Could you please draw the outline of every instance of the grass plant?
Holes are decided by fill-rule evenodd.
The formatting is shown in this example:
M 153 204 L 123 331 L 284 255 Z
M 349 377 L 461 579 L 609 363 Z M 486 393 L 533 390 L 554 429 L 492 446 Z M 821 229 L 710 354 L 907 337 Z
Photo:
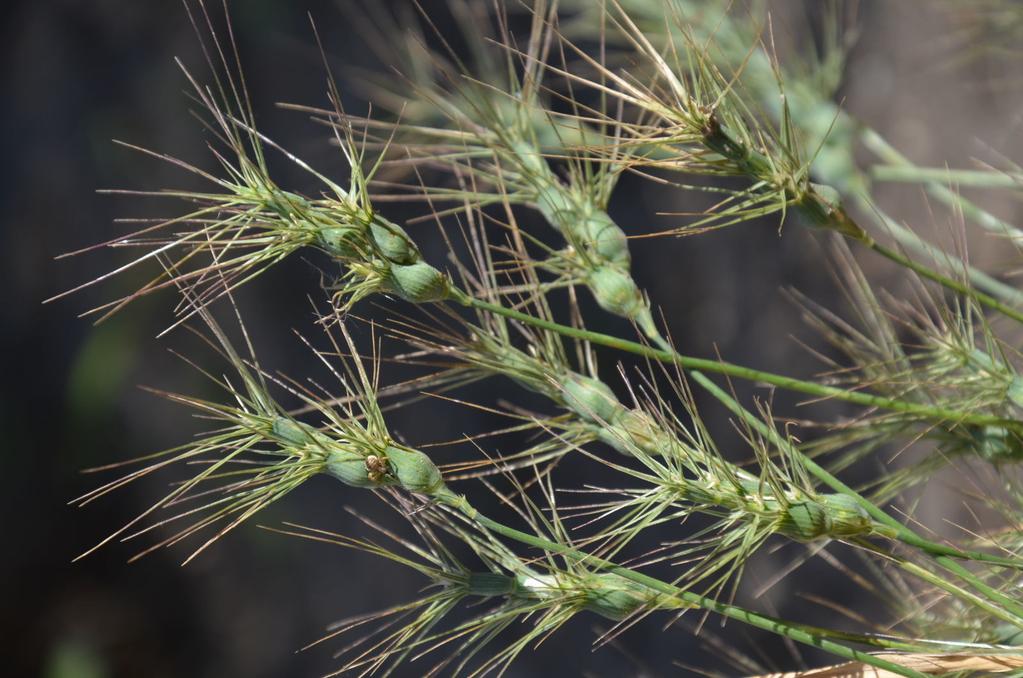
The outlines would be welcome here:
M 970 221 L 1015 241 L 1019 230 L 948 188 L 952 183 L 1019 193 L 1019 167 L 943 170 L 917 167 L 833 102 L 847 43 L 839 11 L 829 12 L 824 53 L 811 63 L 782 64 L 774 54 L 767 15 L 726 2 L 536 2 L 513 7 L 451 2 L 453 21 L 467 31 L 457 46 L 422 8 L 400 23 L 378 8 L 359 10 L 368 36 L 393 32 L 395 76 L 360 74 L 362 88 L 377 106 L 357 116 L 344 109 L 338 82 L 325 63 L 326 102 L 287 105 L 322 124 L 350 170 L 344 179 L 327 175 L 285 149 L 258 127 L 231 30 L 218 29 L 202 1 L 189 9 L 210 68 L 206 79 L 184 72 L 217 165 L 216 171 L 132 145 L 207 182 L 207 190 L 133 191 L 184 204 L 181 213 L 97 246 L 133 249 L 137 257 L 76 290 L 137 267 L 155 266 L 152 279 L 136 291 L 88 311 L 106 317 L 142 296 L 163 290 L 181 297 L 170 326 L 191 329 L 218 353 L 230 373 L 185 359 L 220 388 L 220 400 L 157 392 L 194 410 L 209 430 L 181 446 L 111 466 L 129 469 L 76 500 L 84 505 L 167 468 L 189 472 L 167 494 L 83 554 L 119 540 L 153 539 L 138 555 L 192 541 L 186 562 L 315 475 L 336 478 L 339 493 L 371 492 L 391 508 L 404 527 L 392 528 L 360 515 L 355 536 L 289 522 L 271 530 L 377 556 L 422 577 L 428 586 L 413 600 L 337 623 L 317 644 L 345 639 L 336 673 L 387 675 L 416 660 L 425 674 L 501 674 L 520 655 L 578 616 L 595 615 L 611 625 L 595 639 L 602 646 L 650 617 L 679 634 L 684 618 L 730 620 L 724 632 L 745 625 L 833 654 L 852 675 L 986 675 L 1020 670 L 1023 617 L 1019 463 L 1023 457 L 1023 380 L 1013 331 L 1022 319 L 1019 290 L 923 240 L 873 207 L 872 182 L 917 182 Z M 661 235 L 665 247 L 685 247 L 689 237 L 747 222 L 786 224 L 792 219 L 812 229 L 785 228 L 783 235 L 811 247 L 809 232 L 833 244 L 829 266 L 847 297 L 839 310 L 794 292 L 810 324 L 836 350 L 817 379 L 798 378 L 677 351 L 652 299 L 635 281 L 630 251 Z M 902 604 L 887 621 L 825 627 L 755 609 L 738 598 L 749 564 L 770 548 L 795 549 L 833 565 L 835 548 L 856 556 L 842 566 L 859 586 Z M 262 363 L 243 323 L 244 285 L 296 252 L 317 249 L 335 266 L 317 304 L 321 339 L 300 337 L 333 381 L 285 377 Z M 423 393 L 502 413 L 512 425 L 472 439 L 472 456 L 442 464 L 432 448 L 391 436 L 389 411 L 412 406 Z M 939 538 L 912 514 L 913 494 L 945 466 L 969 464 L 994 470 L 998 493 L 974 492 L 971 505 L 997 516 Z M 715 198 L 700 214 L 672 215 L 668 228 L 626 223 L 608 210 L 619 179 L 626 173 Z M 846 417 L 788 425 L 770 401 L 741 402 L 731 381 L 750 381 L 842 404 Z M 902 267 L 911 294 L 894 297 L 869 280 L 855 257 L 862 247 Z M 483 380 L 544 402 L 544 411 L 460 401 L 462 389 Z M 587 330 L 591 302 L 635 327 L 635 337 Z M 578 487 L 570 469 L 595 463 L 619 478 L 611 487 Z M 717 441 L 701 415 L 709 405 L 731 414 L 737 436 Z M 281 187 L 272 168 L 290 162 L 319 187 L 313 192 Z M 438 224 L 450 256 L 430 262 L 419 224 Z M 487 441 L 511 431 L 531 434 L 531 445 L 492 455 Z M 407 382 L 380 383 L 384 359 L 421 373 Z M 395 200 L 417 204 L 422 216 L 400 225 L 386 214 Z M 598 363 L 627 355 L 640 365 L 603 380 Z M 925 451 L 913 465 L 884 464 L 892 446 Z M 498 520 L 479 509 L 481 495 L 494 494 L 513 517 Z M 374 300 L 391 312 L 383 326 L 360 319 L 359 310 Z M 879 471 L 864 484 L 840 479 L 866 462 Z M 864 168 L 855 157 L 860 142 L 881 160 Z M 349 327 L 370 325 L 370 345 L 361 345 Z M 654 529 L 675 535 L 654 547 L 644 542 Z

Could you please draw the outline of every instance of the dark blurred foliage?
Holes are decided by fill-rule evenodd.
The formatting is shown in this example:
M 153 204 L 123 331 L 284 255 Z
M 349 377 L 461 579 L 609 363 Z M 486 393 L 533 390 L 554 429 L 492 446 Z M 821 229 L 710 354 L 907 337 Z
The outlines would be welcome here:
M 332 670 L 331 643 L 294 654 L 333 621 L 408 599 L 424 582 L 365 556 L 266 532 L 256 527 L 291 520 L 344 533 L 363 530 L 341 507 L 350 504 L 377 517 L 380 504 L 323 479 L 309 483 L 182 569 L 186 549 L 161 550 L 129 565 L 124 562 L 141 547 L 116 543 L 73 565 L 70 560 L 154 501 L 165 479 L 130 487 L 79 511 L 65 503 L 99 482 L 79 470 L 171 446 L 200 430 L 186 412 L 136 388 L 139 384 L 214 397 L 207 383 L 166 349 L 177 348 L 215 371 L 225 367 L 183 331 L 156 341 L 175 301 L 169 293 L 146 299 L 97 327 L 74 315 L 140 284 L 142 273 L 123 277 L 45 307 L 40 301 L 109 270 L 126 258 L 108 250 L 56 262 L 52 257 L 123 233 L 115 218 L 163 215 L 176 206 L 132 197 L 97 195 L 95 189 L 195 186 L 194 179 L 172 167 L 111 144 L 114 137 L 210 166 L 203 133 L 189 114 L 185 80 L 172 59 L 177 55 L 201 76 L 205 71 L 194 33 L 180 2 L 6 2 L 1 12 L 4 179 L 0 184 L 2 213 L 4 390 L 2 399 L 4 556 L 1 560 L 3 674 L 56 678 L 319 675 Z M 752 224 L 685 241 L 641 241 L 634 247 L 636 276 L 666 315 L 672 336 L 684 352 L 709 356 L 717 349 L 730 360 L 800 376 L 812 375 L 818 364 L 788 336 L 800 332 L 796 311 L 777 292 L 794 285 L 826 301 L 834 295 L 829 272 L 817 265 L 821 249 L 801 233 L 780 238 L 774 224 Z M 233 4 L 233 23 L 260 126 L 284 146 L 328 172 L 343 174 L 343 161 L 321 128 L 274 102 L 324 103 L 325 77 L 306 14 L 311 11 L 345 92 L 345 68 L 370 60 L 341 5 L 325 1 L 246 0 Z M 680 626 L 663 631 L 658 620 L 646 620 L 594 654 L 588 648 L 598 622 L 583 615 L 535 651 L 525 652 L 509 675 L 670 675 L 691 664 L 731 670 Z M 307 294 L 319 299 L 321 259 L 295 256 L 243 290 L 238 301 L 264 363 L 299 377 L 323 375 L 290 329 L 315 334 Z M 448 402 L 428 400 L 390 415 L 391 429 L 412 443 L 448 440 L 499 426 L 502 419 Z M 649 231 L 658 211 L 688 207 L 663 189 L 626 177 L 611 209 L 630 232 Z M 768 664 L 793 664 L 790 650 L 775 640 L 711 621 L 707 629 Z M 799 590 L 851 605 L 857 594 L 816 561 L 799 570 Z M 755 604 L 809 621 L 843 623 L 834 613 L 804 603 L 783 584 Z M 578 460 L 564 469 L 560 481 L 572 487 L 608 479 L 606 471 Z M 541 407 L 496 380 L 471 388 L 463 397 L 489 403 L 511 392 L 522 405 Z M 443 243 L 429 227 L 416 227 L 429 259 L 443 260 Z M 798 550 L 765 554 L 752 582 L 798 555 Z M 723 441 L 735 440 L 727 420 L 707 403 L 706 419 Z M 589 312 L 591 328 L 624 333 L 628 328 L 598 312 Z M 277 180 L 288 187 L 309 188 L 307 179 L 281 163 Z M 777 410 L 792 412 L 797 397 L 778 393 Z M 388 213 L 397 221 L 417 214 L 413 207 L 396 206 Z M 446 27 L 439 1 L 423 4 Z M 602 372 L 617 384 L 613 359 L 607 357 Z M 517 441 L 493 442 L 492 452 L 509 451 Z M 868 23 L 876 18 L 869 3 L 861 14 Z M 421 673 L 414 663 L 404 675 Z

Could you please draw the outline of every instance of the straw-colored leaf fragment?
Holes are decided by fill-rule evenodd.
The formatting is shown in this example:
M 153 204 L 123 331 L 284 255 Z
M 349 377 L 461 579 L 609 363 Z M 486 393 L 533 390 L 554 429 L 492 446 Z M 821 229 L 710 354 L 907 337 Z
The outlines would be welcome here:
M 993 673 L 1009 673 L 1023 668 L 1023 655 L 1007 656 L 968 655 L 960 654 L 909 655 L 893 653 L 876 653 L 874 656 L 896 662 L 906 667 L 928 674 L 936 675 L 963 671 Z M 766 674 L 755 678 L 894 678 L 897 674 L 859 662 L 848 662 L 842 664 L 803 671 Z

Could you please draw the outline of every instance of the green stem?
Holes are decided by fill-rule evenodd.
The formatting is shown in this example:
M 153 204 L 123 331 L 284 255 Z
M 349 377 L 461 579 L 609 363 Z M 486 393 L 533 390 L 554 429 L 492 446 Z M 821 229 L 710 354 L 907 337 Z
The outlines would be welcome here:
M 974 285 L 1010 304 L 1023 305 L 1023 292 L 988 275 L 925 241 L 916 234 L 878 210 L 865 195 L 859 194 L 857 202 L 866 213 L 873 214 L 884 228 L 904 246 L 929 257 L 939 265 L 950 262 L 963 269 Z M 951 207 L 960 209 L 963 214 L 993 233 L 1013 237 L 1020 237 L 1021 230 L 1003 221 L 952 191 L 941 183 L 932 182 L 927 184 L 927 189 L 930 194 Z M 874 130 L 865 127 L 860 130 L 859 137 L 863 144 L 887 163 L 908 167 L 915 166 Z
M 973 298 L 981 303 L 1023 324 L 1023 313 L 990 295 L 972 288 L 914 261 L 876 242 L 842 209 L 829 209 L 815 214 L 812 208 L 824 205 L 812 189 L 807 196 L 800 197 L 774 179 L 775 187 L 786 192 L 790 199 L 800 198 L 800 202 L 817 221 L 823 220 L 827 226 L 865 245 L 876 252 L 924 277 L 960 294 Z M 766 157 L 738 142 L 712 117 L 710 126 L 704 133 L 704 144 L 712 150 L 730 159 L 751 179 L 771 183 L 774 172 Z M 1018 292 L 960 261 L 966 272 L 976 283 L 996 290 L 1002 297 L 1019 300 Z M 940 184 L 929 184 L 929 188 L 940 193 L 943 199 L 952 200 L 965 210 L 971 204 Z M 902 242 L 916 247 L 926 244 L 914 234 L 907 236 L 903 227 L 898 226 L 892 233 Z M 1019 231 L 1005 222 L 982 222 L 987 227 L 1003 234 L 1018 235 Z M 891 147 L 883 146 L 889 158 L 904 161 L 909 169 L 913 167 Z M 935 256 L 934 248 L 925 248 L 938 264 L 942 256 Z M 890 218 L 879 216 L 885 225 L 891 228 Z M 951 257 L 942 253 L 946 261 Z
M 724 58 L 728 71 L 742 72 L 744 81 L 760 100 L 765 109 L 779 124 L 785 121 L 786 111 L 807 140 L 806 148 L 813 147 L 829 138 L 839 140 L 839 149 L 825 143 L 812 169 L 816 180 L 834 187 L 847 199 L 852 200 L 903 245 L 914 252 L 930 257 L 938 265 L 951 261 L 964 270 L 973 284 L 1007 303 L 1023 306 L 1023 292 L 980 271 L 925 241 L 912 231 L 880 212 L 867 197 L 868 178 L 856 165 L 852 152 L 856 139 L 889 166 L 895 166 L 907 172 L 918 171 L 913 163 L 874 130 L 856 120 L 827 97 L 822 97 L 818 88 L 803 86 L 798 78 L 792 79 L 786 89 L 788 109 L 780 103 L 774 62 L 762 48 L 750 50 L 749 45 L 758 42 L 755 29 L 748 34 L 724 12 L 707 14 L 700 3 L 684 3 L 693 10 L 686 13 L 704 18 L 687 25 L 686 30 L 696 31 L 700 42 L 712 38 L 722 49 L 716 55 Z M 1002 220 L 947 187 L 948 175 L 944 172 L 926 185 L 927 192 L 943 203 L 961 211 L 967 217 L 993 233 L 1020 238 L 1023 234 L 1022 230 Z M 643 16 L 663 31 L 663 17 L 646 13 L 657 5 L 640 3 L 629 8 L 631 12 Z M 737 158 L 746 157 L 737 149 L 733 149 L 727 143 L 719 149 Z M 760 158 L 753 158 L 748 169 L 759 170 L 764 167 Z M 1004 177 L 1020 178 L 1018 173 Z
M 1014 305 L 1023 305 L 1023 293 L 983 272 L 936 246 L 924 240 L 914 232 L 900 224 L 881 210 L 864 196 L 859 196 L 857 202 L 861 210 L 873 215 L 881 228 L 885 230 L 903 246 L 929 258 L 939 265 L 951 265 L 964 271 L 971 282 L 976 288 L 985 290 L 1003 300 Z
M 874 407 L 924 417 L 930 420 L 987 426 L 1001 426 L 1021 430 L 1021 422 L 992 415 L 967 413 L 940 407 L 923 405 L 857 391 L 852 391 L 746 367 L 722 361 L 686 356 L 671 350 L 661 349 L 613 336 L 563 325 L 477 298 L 456 289 L 452 291 L 451 298 L 462 305 L 493 313 L 566 336 L 663 362 L 674 363 L 687 369 L 697 369 L 752 381 L 761 382 L 822 398 L 832 398 L 867 407 Z
M 466 499 L 449 491 L 442 491 L 436 498 L 441 502 L 459 510 L 476 523 L 495 533 L 527 545 L 564 556 L 580 563 L 599 567 L 602 571 L 620 576 L 650 589 L 700 608 L 823 650 L 847 659 L 857 661 L 912 678 L 927 678 L 927 675 L 842 644 L 834 639 L 877 647 L 920 652 L 933 650 L 910 643 L 879 637 L 846 633 L 790 622 L 706 597 L 568 546 L 509 527 L 481 514 L 469 505 Z
M 893 561 L 902 569 L 940 589 L 962 600 L 967 601 L 994 616 L 1014 626 L 1019 627 L 1023 624 L 1023 619 L 1013 614 L 970 591 L 944 580 L 929 570 L 915 563 L 894 556 L 882 550 L 875 545 L 863 540 L 858 540 L 854 542 L 860 547 Z
M 932 196 L 953 208 L 957 208 L 984 228 L 996 234 L 1018 237 L 1022 234 L 1020 229 L 996 217 L 958 194 L 947 186 L 949 176 L 947 174 L 927 183 L 926 189 Z M 921 172 L 919 168 L 890 144 L 882 136 L 872 129 L 864 128 L 860 136 L 862 143 L 886 163 L 900 167 L 908 172 L 912 171 Z M 1020 293 L 1014 290 L 1017 301 Z
M 993 296 L 972 288 L 912 260 L 897 252 L 877 243 L 843 210 L 821 200 L 816 187 L 801 197 L 776 179 L 766 158 L 735 141 L 726 129 L 715 123 L 705 134 L 704 143 L 710 149 L 733 160 L 750 179 L 774 184 L 775 188 L 785 191 L 790 200 L 798 200 L 811 220 L 841 233 L 922 276 L 958 293 L 975 299 L 980 303 L 1022 323 L 1023 313 Z M 900 242 L 915 249 L 924 251 L 937 263 L 951 261 L 950 255 L 926 243 L 915 234 L 880 213 L 878 218 Z M 990 289 L 1004 298 L 1017 302 L 1021 299 L 1018 291 L 956 259 L 975 285 Z M 954 198 L 965 211 L 971 204 L 939 184 L 928 184 L 932 189 L 941 192 L 946 199 Z M 1005 222 L 983 223 L 990 229 L 1008 235 L 1019 235 L 1019 231 Z
M 868 245 L 871 250 L 892 261 L 911 270 L 920 275 L 964 296 L 975 299 L 980 303 L 1017 321 L 1023 323 L 1023 312 L 998 300 L 992 296 L 957 281 L 912 260 L 900 253 L 876 242 L 872 242 Z
M 975 299 L 980 303 L 1023 324 L 1023 312 L 985 293 L 957 281 L 876 242 L 843 209 L 819 209 L 827 204 L 813 190 L 806 196 L 802 197 L 800 205 L 805 208 L 810 218 L 849 237 L 896 263 L 959 294 Z M 766 161 L 760 154 L 750 151 L 731 139 L 726 130 L 718 126 L 705 136 L 704 142 L 709 148 L 732 159 L 754 180 L 769 181 L 764 173 Z M 985 287 L 992 287 L 993 282 L 1002 287 L 1006 286 L 960 261 L 966 271 L 978 284 L 983 283 Z M 937 248 L 932 248 L 927 252 L 939 263 L 942 255 L 947 261 L 951 258 L 946 254 L 936 255 Z M 908 240 L 901 225 L 898 231 L 892 231 L 903 242 Z M 924 242 L 913 234 L 913 238 L 908 238 L 910 245 L 920 245 Z M 882 220 L 891 228 L 890 220 L 882 215 Z M 785 189 L 791 199 L 796 198 L 789 189 Z M 1012 228 L 1006 224 L 1003 230 Z
M 1023 175 L 1005 172 L 943 168 L 928 168 L 909 165 L 877 165 L 870 169 L 871 176 L 874 180 L 892 182 L 954 184 L 963 186 L 998 189 L 1007 188 L 1023 188 Z
M 1023 606 L 991 587 L 978 577 L 952 558 L 958 558 L 986 562 L 1015 569 L 1023 569 L 1023 564 L 1017 559 L 1009 559 L 974 551 L 963 551 L 925 539 L 878 507 L 830 473 L 796 447 L 781 438 L 775 430 L 747 411 L 728 394 L 705 376 L 697 372 L 691 372 L 692 378 L 760 434 L 766 436 L 777 446 L 784 449 L 797 459 L 816 477 L 833 490 L 851 496 L 877 521 L 891 528 L 899 541 L 922 550 L 932 555 L 938 564 L 1017 616 L 1016 625 L 1023 621 Z

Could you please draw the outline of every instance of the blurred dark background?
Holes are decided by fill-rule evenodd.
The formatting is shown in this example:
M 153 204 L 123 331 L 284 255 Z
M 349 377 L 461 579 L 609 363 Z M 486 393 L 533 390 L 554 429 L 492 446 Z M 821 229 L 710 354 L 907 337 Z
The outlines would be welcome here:
M 349 503 L 376 516 L 380 507 L 324 479 L 310 482 L 182 569 L 187 549 L 166 549 L 129 564 L 125 561 L 141 547 L 116 543 L 73 565 L 71 559 L 149 505 L 162 489 L 156 481 L 129 487 L 80 510 L 65 504 L 100 481 L 79 470 L 178 444 L 201 428 L 186 412 L 136 388 L 140 384 L 193 394 L 212 394 L 208 384 L 167 351 L 176 348 L 216 369 L 213 358 L 183 332 L 155 340 L 170 316 L 173 294 L 146 298 L 98 327 L 74 316 L 139 284 L 142 275 L 124 276 L 44 307 L 42 300 L 106 272 L 125 258 L 107 250 L 55 262 L 53 256 L 111 238 L 125 229 L 115 218 L 165 215 L 173 206 L 133 197 L 96 194 L 99 188 L 153 189 L 199 185 L 178 169 L 111 144 L 114 137 L 210 166 L 204 135 L 188 112 L 186 83 L 173 58 L 204 74 L 198 42 L 180 2 L 4 2 L 0 29 L 4 166 L 0 192 L 2 221 L 4 386 L 0 409 L 3 475 L 2 640 L 4 675 L 85 678 L 124 676 L 308 676 L 333 671 L 331 643 L 295 654 L 333 621 L 407 600 L 424 582 L 363 555 L 266 532 L 253 524 L 278 525 L 286 519 L 341 532 L 361 530 L 340 507 Z M 830 274 L 818 264 L 821 248 L 800 229 L 753 224 L 683 241 L 641 241 L 633 247 L 636 276 L 667 315 L 673 337 L 684 352 L 710 356 L 716 348 L 729 360 L 798 376 L 811 375 L 820 365 L 790 335 L 814 342 L 778 290 L 793 285 L 826 302 L 836 297 Z M 977 142 L 1006 143 L 994 130 L 1010 130 L 1018 97 L 975 85 L 987 76 L 983 64 L 951 72 L 937 69 L 921 47 L 950 28 L 928 2 L 862 2 L 859 15 L 863 35 L 849 66 L 848 105 L 921 163 L 953 162 L 975 155 Z M 261 129 L 324 171 L 343 175 L 343 160 L 306 116 L 274 107 L 280 101 L 321 105 L 325 99 L 324 75 L 306 12 L 312 12 L 332 64 L 343 69 L 371 63 L 342 2 L 248 0 L 232 4 L 233 22 Z M 514 665 L 509 675 L 677 675 L 694 665 L 730 674 L 736 671 L 679 626 L 664 632 L 658 620 L 647 620 L 595 653 L 588 648 L 598 621 L 583 615 Z M 290 329 L 310 330 L 313 317 L 304 297 L 318 293 L 322 260 L 295 256 L 244 289 L 238 300 L 263 361 L 292 375 L 321 374 Z M 411 443 L 447 440 L 500 425 L 502 420 L 451 403 L 427 401 L 390 417 L 392 429 Z M 684 197 L 627 177 L 611 209 L 628 231 L 641 232 L 657 221 L 656 212 L 686 209 Z M 714 623 L 707 628 L 768 665 L 796 667 L 800 661 L 780 642 Z M 854 606 L 858 593 L 823 564 L 811 563 L 800 571 L 800 591 Z M 841 624 L 835 613 L 793 597 L 784 582 L 757 604 L 773 612 Z M 774 2 L 796 41 L 813 39 L 801 21 L 805 3 Z M 563 481 L 576 486 L 600 480 L 603 471 L 580 462 Z M 488 400 L 513 390 L 507 383 L 476 386 L 466 397 Z M 922 201 L 887 205 L 898 217 L 927 219 Z M 707 422 L 725 441 L 732 434 L 727 419 L 708 405 Z M 592 328 L 624 333 L 628 329 L 599 313 L 590 313 Z M 309 181 L 282 164 L 278 182 L 302 190 Z M 444 257 L 437 233 L 423 228 L 428 259 Z M 779 393 L 775 409 L 792 414 L 798 399 Z M 764 563 L 784 564 L 797 552 L 764 553 Z M 442 0 L 423 3 L 445 26 Z M 417 210 L 398 206 L 391 219 L 411 218 Z M 981 261 L 993 246 L 982 240 L 973 251 Z M 602 370 L 614 380 L 614 357 L 606 357 Z

